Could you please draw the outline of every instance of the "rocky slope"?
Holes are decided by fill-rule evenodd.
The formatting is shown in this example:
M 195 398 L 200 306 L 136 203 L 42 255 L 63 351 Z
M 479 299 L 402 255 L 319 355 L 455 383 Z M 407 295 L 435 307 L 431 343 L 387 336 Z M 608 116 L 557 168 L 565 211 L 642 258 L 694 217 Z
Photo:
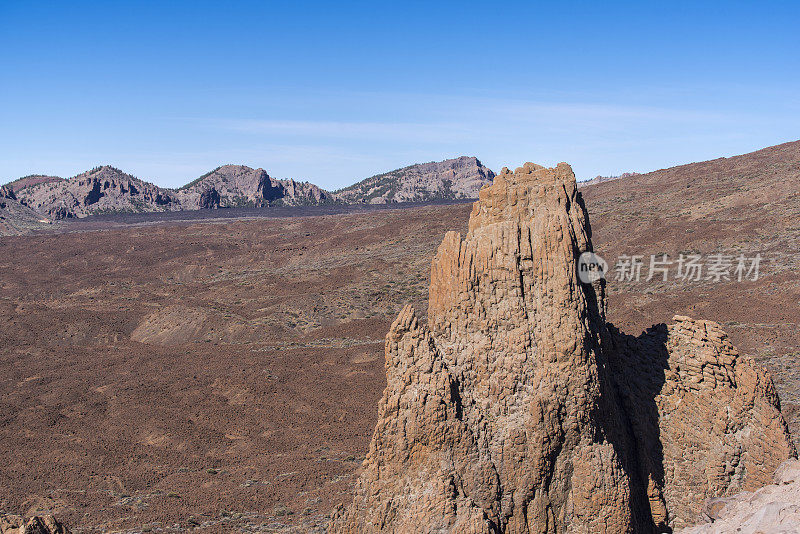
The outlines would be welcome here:
M 98 213 L 127 211 L 134 212 L 166 211 L 180 209 L 181 205 L 178 196 L 173 192 L 141 180 L 110 166 L 102 166 L 63 181 L 48 181 L 23 188 L 19 192 L 19 201 L 47 217 L 58 219 L 81 217 Z
M 45 183 L 62 182 L 64 178 L 46 175 L 30 175 L 17 179 L 5 185 L 11 189 L 16 193 L 26 188 Z
M 493 172 L 482 164 L 477 158 L 463 156 L 455 159 L 413 165 L 368 178 L 334 193 L 336 199 L 345 203 L 382 203 L 420 201 L 443 199 L 453 199 L 476 198 L 481 187 L 492 182 L 495 176 Z
M 336 510 L 330 531 L 344 533 L 385 532 L 542 533 L 571 532 L 664 532 L 693 520 L 695 502 L 760 486 L 780 462 L 795 455 L 770 377 L 747 358 L 739 355 L 716 325 L 679 316 L 671 327 L 662 325 L 634 339 L 605 324 L 604 283 L 582 284 L 577 277 L 577 256 L 592 249 L 589 219 L 571 169 L 566 163 L 549 170 L 529 163 L 511 173 L 505 168 L 490 187 L 484 188 L 473 208 L 466 237 L 449 231 L 432 262 L 427 325 L 419 321 L 410 306 L 403 310 L 386 335 L 386 388 L 378 406 L 378 420 L 351 506 Z
M 627 172 L 620 175 L 612 176 L 603 176 L 599 175 L 589 180 L 578 182 L 578 187 L 584 187 L 594 185 L 601 183 L 637 176 L 640 174 L 638 173 L 632 172 Z
M 788 460 L 777 469 L 774 478 L 774 483 L 752 492 L 744 492 L 730 497 L 713 499 L 706 503 L 702 516 L 707 521 L 696 526 L 679 531 L 679 534 L 725 534 L 734 532 L 738 534 L 790 534 L 800 531 L 800 460 Z
M 5 186 L 0 186 L 0 236 L 25 234 L 26 233 L 49 226 L 50 221 L 44 218 L 40 215 L 18 201 L 17 197 L 12 188 Z
M 241 165 L 225 165 L 218 168 L 179 189 L 177 193 L 181 200 L 183 209 L 193 209 L 250 206 L 256 207 L 282 205 L 291 206 L 314 205 L 331 201 L 330 193 L 308 182 L 298 182 L 294 180 L 280 180 L 270 177 L 264 169 L 255 169 Z

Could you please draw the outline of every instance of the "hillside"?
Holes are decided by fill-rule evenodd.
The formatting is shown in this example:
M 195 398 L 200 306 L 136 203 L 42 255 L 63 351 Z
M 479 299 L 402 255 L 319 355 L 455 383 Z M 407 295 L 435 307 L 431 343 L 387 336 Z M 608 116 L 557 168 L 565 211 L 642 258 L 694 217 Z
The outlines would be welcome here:
M 800 322 L 800 256 L 800 140 L 733 157 L 689 164 L 581 188 L 591 216 L 593 239 L 597 251 L 612 267 L 624 256 L 642 255 L 644 264 L 641 280 L 609 281 L 609 319 L 627 331 L 641 330 L 653 323 L 669 321 L 672 312 L 715 320 L 722 324 L 740 350 L 755 357 L 772 371 L 795 439 L 800 436 L 800 333 L 797 327 Z M 680 255 L 702 255 L 706 264 L 712 255 L 722 254 L 734 260 L 741 255 L 750 258 L 762 255 L 759 280 L 706 280 L 706 270 L 698 281 L 676 279 L 678 264 L 673 263 L 666 283 L 661 277 L 646 283 L 650 254 L 676 262 Z
M 274 178 L 261 168 L 255 169 L 242 165 L 223 165 L 176 189 L 163 188 L 138 179 L 112 166 L 98 167 L 69 179 L 42 175 L 31 175 L 9 182 L 8 187 L 17 194 L 19 201 L 44 217 L 55 219 L 81 218 L 93 214 L 123 212 L 145 213 L 150 212 L 240 207 L 309 206 L 334 203 L 349 204 L 403 202 L 476 198 L 478 190 L 493 179 L 494 173 L 474 158 L 462 157 L 450 160 L 414 165 L 372 177 L 333 194 L 309 182 Z M 16 233 L 24 233 L 28 230 L 21 229 Z
M 250 206 L 261 207 L 282 205 L 289 206 L 313 205 L 330 202 L 330 193 L 308 182 L 298 182 L 294 180 L 280 180 L 270 177 L 264 169 L 255 169 L 241 165 L 224 165 L 179 188 L 176 192 L 181 200 L 183 209 L 217 208 Z
M 31 175 L 22 177 L 4 185 L 10 188 L 16 193 L 25 188 L 45 183 L 59 182 L 65 180 L 63 178 L 55 176 L 41 175 Z
M 481 164 L 477 158 L 463 156 L 458 158 L 437 162 L 417 164 L 370 177 L 355 184 L 335 192 L 334 197 L 339 201 L 346 203 L 382 203 L 477 198 L 480 188 L 491 183 L 495 175 L 491 170 Z
M 13 189 L 7 186 L 0 186 L 0 236 L 24 234 L 36 230 L 47 228 L 51 222 L 18 201 L 17 197 Z
M 626 172 L 620 175 L 608 176 L 603 176 L 599 175 L 589 180 L 578 182 L 578 187 L 584 187 L 610 181 L 632 177 L 638 175 L 639 173 Z
M 164 211 L 180 209 L 180 200 L 171 190 L 164 189 L 125 173 L 118 169 L 110 166 L 101 166 L 66 180 L 56 181 L 47 181 L 21 189 L 18 196 L 21 203 L 50 218 L 59 219 L 82 217 L 93 214 L 112 212 L 137 212 Z

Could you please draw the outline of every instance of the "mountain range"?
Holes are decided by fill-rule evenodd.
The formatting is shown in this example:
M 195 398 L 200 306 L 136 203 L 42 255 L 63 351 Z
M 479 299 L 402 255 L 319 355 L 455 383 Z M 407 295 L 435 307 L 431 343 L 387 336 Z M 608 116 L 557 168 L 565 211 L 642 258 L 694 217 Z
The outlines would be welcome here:
M 476 198 L 481 187 L 492 182 L 495 174 L 474 157 L 464 157 L 413 165 L 371 177 L 333 193 L 308 182 L 273 178 L 262 168 L 255 169 L 242 165 L 223 165 L 176 189 L 163 188 L 108 165 L 100 166 L 68 179 L 44 175 L 30 175 L 11 182 L 5 186 L 13 198 L 6 194 L 7 202 L 14 209 L 0 208 L 0 217 L 15 222 L 23 212 L 27 218 L 67 219 L 112 212 L 150 212 L 207 209 L 234 207 L 303 206 L 325 204 L 371 204 Z

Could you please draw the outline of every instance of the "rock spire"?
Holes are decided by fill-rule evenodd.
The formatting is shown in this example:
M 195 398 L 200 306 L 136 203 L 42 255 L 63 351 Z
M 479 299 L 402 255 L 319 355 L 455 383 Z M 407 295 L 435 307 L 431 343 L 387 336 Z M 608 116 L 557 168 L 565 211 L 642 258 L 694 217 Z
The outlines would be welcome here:
M 549 169 L 528 162 L 513 173 L 505 169 L 481 192 L 470 217 L 468 234 L 447 233 L 432 262 L 427 324 L 420 321 L 411 307 L 404 308 L 386 336 L 387 387 L 378 407 L 378 422 L 349 507 L 339 507 L 331 523 L 331 532 L 576 533 L 663 532 L 692 520 L 694 500 L 742 490 L 767 480 L 780 462 L 794 454 L 770 378 L 738 353 L 715 324 L 680 317 L 674 327 L 659 327 L 634 339 L 605 324 L 603 283 L 583 284 L 577 276 L 577 257 L 592 248 L 588 216 L 570 166 L 564 163 Z

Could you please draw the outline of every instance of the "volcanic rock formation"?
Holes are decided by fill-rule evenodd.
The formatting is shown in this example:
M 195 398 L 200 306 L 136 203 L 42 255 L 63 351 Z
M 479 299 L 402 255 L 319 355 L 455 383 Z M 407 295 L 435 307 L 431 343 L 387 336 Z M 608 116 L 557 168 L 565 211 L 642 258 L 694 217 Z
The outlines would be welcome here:
M 24 234 L 44 227 L 49 224 L 49 220 L 41 218 L 43 217 L 23 204 L 19 202 L 13 188 L 9 186 L 0 186 L 0 236 Z
M 706 503 L 702 515 L 706 522 L 680 531 L 679 534 L 725 534 L 729 533 L 744 534 L 785 534 L 794 533 L 800 530 L 800 461 L 795 459 L 784 462 L 776 471 L 773 484 L 761 488 L 754 492 L 747 491 L 730 497 L 711 499 Z
M 246 206 L 260 207 L 278 205 L 292 206 L 315 205 L 329 201 L 329 193 L 313 184 L 291 180 L 281 180 L 270 177 L 264 169 L 255 169 L 241 165 L 223 165 L 180 189 L 177 194 L 181 197 L 184 209 L 197 209 Z
M 81 217 L 97 213 L 114 212 L 149 212 L 178 210 L 181 206 L 177 197 L 171 190 L 164 189 L 125 173 L 106 164 L 66 180 L 57 180 L 43 181 L 24 187 L 17 192 L 20 201 L 39 213 L 55 219 L 63 219 Z
M 70 534 L 70 530 L 62 524 L 51 515 L 37 516 L 31 517 L 26 521 L 20 516 L 5 514 L 0 514 L 0 534 Z
M 336 200 L 347 204 L 358 203 L 379 204 L 395 202 L 416 202 L 420 201 L 476 198 L 479 190 L 486 184 L 491 184 L 495 174 L 474 157 L 463 156 L 458 158 L 412 165 L 370 177 L 333 193 Z
M 738 354 L 716 324 L 679 317 L 677 325 L 657 327 L 635 339 L 605 323 L 604 282 L 580 283 L 577 268 L 579 255 L 592 249 L 587 213 L 570 167 L 562 163 L 551 170 L 529 163 L 512 173 L 505 168 L 492 185 L 481 190 L 472 212 L 466 237 L 449 231 L 432 262 L 427 325 L 419 321 L 409 306 L 402 311 L 386 337 L 387 386 L 378 408 L 378 421 L 350 507 L 335 511 L 331 532 L 576 533 L 665 532 L 695 519 L 694 503 L 761 485 L 782 461 L 795 454 L 770 378 L 748 359 Z

